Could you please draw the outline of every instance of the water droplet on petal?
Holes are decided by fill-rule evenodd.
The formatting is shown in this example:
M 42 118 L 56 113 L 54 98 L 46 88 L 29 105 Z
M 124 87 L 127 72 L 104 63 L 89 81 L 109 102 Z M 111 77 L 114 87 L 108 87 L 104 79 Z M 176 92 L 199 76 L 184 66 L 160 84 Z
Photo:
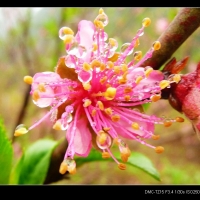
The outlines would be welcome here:
M 104 27 L 108 24 L 109 20 L 108 22 L 108 18 L 107 15 L 103 13 L 104 14 L 99 14 L 96 18 L 95 20 L 102 22 Z
M 17 126 L 15 130 L 14 136 L 19 136 L 27 133 L 28 131 L 27 127 L 23 124 L 21 124 Z
M 102 150 L 110 147 L 112 142 L 111 138 L 108 134 L 104 133 L 103 134 L 97 135 L 96 140 L 97 145 L 101 150 L 102 148 Z
M 75 68 L 76 65 L 75 60 L 73 57 L 74 56 L 68 55 L 65 57 L 65 65 L 69 68 Z
M 82 70 L 78 72 L 78 77 L 79 81 L 84 82 L 82 83 L 86 83 L 89 82 L 92 78 L 92 71 L 88 71 Z
M 124 43 L 121 47 L 121 52 L 123 53 L 127 50 L 130 45 L 130 43 Z M 131 50 L 130 49 L 128 53 L 127 51 L 127 56 L 131 54 L 133 51 L 133 47 Z
M 80 45 L 79 45 L 77 49 L 77 52 L 76 57 L 78 58 L 82 58 L 86 56 L 87 52 L 86 48 L 84 46 Z
M 69 50 L 67 50 L 67 53 L 70 55 L 76 55 L 78 52 L 78 48 L 79 44 L 77 42 L 73 42 L 71 45 Z

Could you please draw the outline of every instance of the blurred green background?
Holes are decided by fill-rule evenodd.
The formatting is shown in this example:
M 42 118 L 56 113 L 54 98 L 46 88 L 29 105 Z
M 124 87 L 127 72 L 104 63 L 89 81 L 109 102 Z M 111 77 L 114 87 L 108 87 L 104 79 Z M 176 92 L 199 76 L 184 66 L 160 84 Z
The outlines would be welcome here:
M 0 8 L 0 68 L 1 72 L 0 103 L 0 116 L 3 118 L 9 139 L 13 139 L 13 134 L 19 118 L 21 108 L 23 104 L 28 87 L 23 81 L 24 75 L 32 75 L 38 72 L 47 71 L 52 71 L 57 64 L 58 58 L 66 54 L 63 42 L 58 38 L 58 30 L 63 26 L 70 26 L 76 33 L 78 22 L 83 19 L 93 21 L 98 14 L 99 8 L 68 8 Z M 161 178 L 161 182 L 154 179 L 147 174 L 136 168 L 129 168 L 125 171 L 120 171 L 114 162 L 99 162 L 86 164 L 77 169 L 77 174 L 70 176 L 70 179 L 64 179 L 53 184 L 154 184 L 158 185 L 163 184 L 200 184 L 200 142 L 193 130 L 189 121 L 186 118 L 183 124 L 173 124 L 170 128 L 156 127 L 156 132 L 161 135 L 160 141 L 148 141 L 155 145 L 161 145 L 165 147 L 165 152 L 159 155 L 147 147 L 135 142 L 128 141 L 131 150 L 143 153 L 151 159 L 153 163 L 160 173 Z M 145 53 L 164 31 L 176 15 L 180 8 L 168 8 L 112 7 L 104 7 L 104 12 L 108 15 L 109 23 L 105 29 L 110 37 L 117 39 L 119 46 L 126 42 L 130 42 L 141 25 L 143 18 L 148 17 L 152 20 L 151 25 L 145 29 L 144 36 L 141 37 L 139 49 L 145 54 Z M 48 121 L 46 121 L 26 135 L 15 139 L 13 143 L 15 158 L 14 163 L 20 157 L 22 150 L 34 142 L 41 138 L 51 138 L 57 140 L 65 137 L 65 133 L 54 131 Z M 200 36 L 200 30 L 196 30 L 184 44 L 175 52 L 174 55 L 178 61 L 186 56 L 190 56 L 188 64 L 183 73 L 193 72 L 197 64 L 200 60 L 199 56 Z M 163 100 L 154 103 L 148 108 L 147 113 L 159 116 L 165 115 L 170 118 L 174 118 L 178 116 L 186 117 L 172 109 L 167 100 Z M 42 117 L 47 110 L 36 107 L 30 99 L 24 114 L 23 123 L 29 126 Z

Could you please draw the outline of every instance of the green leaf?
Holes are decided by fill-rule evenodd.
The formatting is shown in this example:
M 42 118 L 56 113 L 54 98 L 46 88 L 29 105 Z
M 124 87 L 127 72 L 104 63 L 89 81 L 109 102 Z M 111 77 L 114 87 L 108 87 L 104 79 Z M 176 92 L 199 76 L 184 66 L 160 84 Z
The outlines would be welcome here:
M 54 141 L 48 139 L 44 139 L 38 141 L 31 146 L 26 150 L 24 154 L 21 158 L 16 167 L 15 181 L 15 183 L 18 178 L 18 183 L 16 184 L 43 184 L 44 181 L 47 173 L 51 158 L 52 152 L 57 145 L 58 143 Z M 16 174 L 19 173 L 19 175 Z
M 160 180 L 160 177 L 159 173 L 155 168 L 152 163 L 147 157 L 140 153 L 134 152 L 132 152 L 130 157 L 129 158 L 128 162 L 126 164 L 130 166 L 138 168 L 145 172 L 157 180 L 161 181 Z M 91 151 L 88 157 L 84 158 L 78 157 L 80 158 L 76 158 L 76 162 L 77 166 L 78 167 L 85 163 L 96 161 L 110 161 L 113 159 L 103 159 L 101 153 L 95 150 L 91 150 Z M 119 153 L 114 155 L 119 160 L 121 160 Z
M 13 151 L 11 143 L 7 137 L 6 134 L 5 128 L 4 128 L 2 120 L 0 118 L 0 184 L 8 184 L 9 182 L 9 178 L 11 170 L 12 164 L 13 155 Z

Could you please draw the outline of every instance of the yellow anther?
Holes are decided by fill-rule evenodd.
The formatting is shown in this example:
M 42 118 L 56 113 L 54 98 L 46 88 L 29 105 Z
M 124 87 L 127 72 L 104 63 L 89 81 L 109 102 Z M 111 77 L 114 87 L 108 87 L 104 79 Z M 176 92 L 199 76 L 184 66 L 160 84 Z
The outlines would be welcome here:
M 108 58 L 108 61 L 112 61 L 113 62 L 117 61 L 120 55 L 120 53 L 116 52 L 115 52 L 113 56 L 110 58 Z
M 139 39 L 138 37 L 135 43 L 134 48 L 138 47 L 140 44 Z
M 109 69 L 113 69 L 114 67 L 114 63 L 111 61 L 109 61 L 108 60 L 107 65 Z
M 94 23 L 95 27 L 100 29 L 104 29 L 104 25 L 103 22 L 96 19 L 95 18 Z
M 68 170 L 71 175 L 72 173 L 72 175 L 76 173 L 76 167 L 72 166 L 68 166 Z
M 66 162 L 64 161 L 63 161 L 60 166 L 59 170 L 60 174 L 65 174 L 68 170 L 68 166 Z
M 124 92 L 125 94 L 128 93 L 132 92 L 132 88 L 130 87 L 126 87 L 125 89 L 124 87 Z
M 113 113 L 111 108 L 107 108 L 104 110 L 107 115 L 112 115 L 112 113 Z
M 127 72 L 128 68 L 126 64 L 122 64 L 121 66 L 121 70 L 124 72 Z
M 154 140 L 158 140 L 160 137 L 160 135 L 152 135 L 152 139 Z
M 95 61 L 94 59 L 91 63 L 91 67 L 94 69 L 96 67 L 100 67 L 101 66 L 101 62 L 100 61 L 95 59 Z
M 104 131 L 100 131 L 98 136 L 96 137 L 98 137 L 98 141 L 100 145 L 104 145 L 108 137 L 108 133 L 107 135 Z
M 114 66 L 114 72 L 115 74 L 119 74 L 121 69 L 120 68 L 119 66 Z
M 160 146 L 157 146 L 155 149 L 156 153 L 160 154 L 161 153 L 164 151 L 164 147 Z
M 166 80 L 162 80 L 159 84 L 160 88 L 163 89 L 169 86 L 170 85 L 170 81 Z
M 58 119 L 53 126 L 53 129 L 58 130 L 62 130 L 61 127 L 61 123 Z
M 177 84 L 181 79 L 181 78 L 180 74 L 175 74 L 173 77 L 173 82 L 174 80 Z
M 63 33 L 69 35 L 74 35 L 74 33 L 71 28 L 67 27 L 64 27 L 63 29 Z
M 33 82 L 33 78 L 30 76 L 24 76 L 24 82 L 31 85 Z
M 97 104 L 100 110 L 104 110 L 104 106 L 102 102 L 101 101 L 97 101 Z
M 96 114 L 96 110 L 94 109 L 93 108 L 91 115 L 94 117 Z
M 100 79 L 100 83 L 103 85 L 106 81 L 107 80 L 107 76 L 105 76 Z
M 110 158 L 111 157 L 109 153 L 107 152 L 102 152 L 102 158 L 107 159 L 105 158 Z
M 184 122 L 184 119 L 181 117 L 176 117 L 175 121 L 176 119 L 176 122 Z
M 91 65 L 85 62 L 83 64 L 83 70 L 86 71 L 90 71 L 91 69 Z
M 120 143 L 119 139 L 117 137 L 115 138 L 114 138 L 113 142 L 117 145 L 121 144 Z
M 153 44 L 153 49 L 155 50 L 159 50 L 161 47 L 161 43 L 159 41 L 155 41 Z
M 142 76 L 138 76 L 135 81 L 136 84 L 139 84 L 142 79 L 143 81 L 143 77 Z
M 103 63 L 101 63 L 100 67 L 100 71 L 104 71 L 106 69 L 106 65 Z
M 124 84 L 128 81 L 127 80 L 126 78 L 122 78 L 118 80 L 119 84 Z
M 144 72 L 146 77 L 148 77 L 153 70 L 154 69 L 150 67 Z
M 14 136 L 20 136 L 25 134 L 29 132 L 28 131 L 25 127 L 22 127 L 16 130 L 15 131 Z
M 153 102 L 155 102 L 159 100 L 160 98 L 161 100 L 161 95 L 160 94 L 156 94 L 152 96 L 151 95 L 150 100 Z
M 38 90 L 41 92 L 45 92 L 46 91 L 45 86 L 45 84 L 44 83 L 40 83 L 38 86 Z
M 84 89 L 88 91 L 89 90 L 91 89 L 91 85 L 88 81 L 88 83 L 84 83 L 82 84 Z
M 118 122 L 120 120 L 120 116 L 118 115 L 113 115 L 111 118 L 113 122 Z
M 172 125 L 172 122 L 167 120 L 165 121 L 163 122 L 165 123 L 163 123 L 165 127 L 168 127 Z
M 71 44 L 73 42 L 74 38 L 74 36 L 72 35 L 65 35 L 63 42 L 64 40 L 64 44 Z
M 95 43 L 93 43 L 93 47 L 92 51 L 96 51 L 98 49 L 98 45 Z
M 103 127 L 103 130 L 107 132 L 112 128 L 109 127 Z
M 129 157 L 126 155 L 122 153 L 121 154 L 121 159 L 123 162 L 127 162 Z
M 38 90 L 35 90 L 32 95 L 32 97 L 34 101 L 38 101 L 38 100 L 40 97 Z
M 127 78 L 128 72 L 129 71 L 125 71 L 123 75 L 122 76 L 123 78 Z
M 136 130 L 139 130 L 140 127 L 138 123 L 135 122 L 131 124 L 132 128 Z
M 134 60 L 139 61 L 142 57 L 142 52 L 140 51 L 138 51 L 134 53 Z
M 99 10 L 99 14 L 103 14 L 104 12 L 104 11 L 101 7 Z
M 120 170 L 125 170 L 126 169 L 126 165 L 124 163 L 120 163 L 119 162 L 118 167 Z
M 112 38 L 109 38 L 109 44 L 112 46 L 116 46 L 116 40 Z
M 105 92 L 104 95 L 105 99 L 110 100 L 114 99 L 116 94 L 117 89 L 112 87 L 108 87 Z
M 92 100 L 86 99 L 83 105 L 83 107 L 89 107 L 87 106 L 91 105 L 92 102 L 90 101 Z
M 130 95 L 125 95 L 124 97 L 125 101 L 130 101 L 131 98 Z
M 142 22 L 142 25 L 145 27 L 149 26 L 151 23 L 151 22 L 150 18 L 144 18 Z

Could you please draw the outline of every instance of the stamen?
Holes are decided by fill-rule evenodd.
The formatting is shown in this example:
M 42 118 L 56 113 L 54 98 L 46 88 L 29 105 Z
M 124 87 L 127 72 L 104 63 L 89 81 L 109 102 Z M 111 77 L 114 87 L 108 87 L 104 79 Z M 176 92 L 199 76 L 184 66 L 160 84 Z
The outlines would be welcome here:
M 104 110 L 107 115 L 112 115 L 112 109 L 111 108 L 107 108 Z
M 139 38 L 137 38 L 137 40 L 135 42 L 134 48 L 138 47 L 140 45 Z
M 102 102 L 101 101 L 97 101 L 97 105 L 99 108 L 99 109 L 103 111 L 104 110 L 104 106 Z
M 140 127 L 138 123 L 135 122 L 134 121 L 131 125 L 133 129 L 138 130 L 139 130 Z
M 160 137 L 160 135 L 152 135 L 152 139 L 154 140 L 158 140 Z
M 72 35 L 65 35 L 64 38 L 63 42 L 64 40 L 64 44 L 71 44 L 73 42 L 74 38 L 74 36 Z
M 74 33 L 71 28 L 67 27 L 63 27 L 63 29 L 62 30 L 64 34 L 74 35 Z
M 140 51 L 138 51 L 134 53 L 134 60 L 139 61 L 142 57 L 142 52 Z
M 100 131 L 99 132 L 96 138 L 96 142 L 99 148 L 104 150 L 105 149 L 109 148 L 112 142 L 111 137 L 106 133 L 102 130 Z
M 178 117 L 174 120 L 176 120 L 176 122 L 184 122 L 184 119 L 182 117 Z
M 20 124 L 22 125 L 18 125 L 15 130 L 14 136 L 20 136 L 25 134 L 28 133 L 29 130 L 26 128 L 24 124 Z
M 122 78 L 118 80 L 119 84 L 123 84 L 127 83 L 127 79 L 126 78 Z
M 107 159 L 105 158 L 110 158 L 111 157 L 109 153 L 105 151 L 103 152 L 102 153 L 102 158 Z
M 138 76 L 135 81 L 136 84 L 139 84 L 142 79 L 143 81 L 143 77 L 142 76 Z
M 104 71 L 106 69 L 106 65 L 103 63 L 101 63 L 100 67 L 100 71 Z
M 144 18 L 142 22 L 142 25 L 145 27 L 149 26 L 151 23 L 151 22 L 150 18 Z
M 132 88 L 130 87 L 126 87 L 125 89 L 124 87 L 124 92 L 125 94 L 128 93 L 132 92 Z
M 164 151 L 164 147 L 160 146 L 157 146 L 155 149 L 156 153 L 160 154 L 161 153 Z
M 84 101 L 83 107 L 89 107 L 87 106 L 91 105 L 92 101 L 91 103 L 91 100 L 87 99 Z
M 38 90 L 41 92 L 45 92 L 46 91 L 44 83 L 40 83 L 38 86 Z
M 97 111 L 94 109 L 92 110 L 92 114 L 90 114 L 94 117 L 95 116 Z
M 115 74 L 119 74 L 120 72 L 120 67 L 118 66 L 114 66 L 114 72 Z
M 107 65 L 109 69 L 113 69 L 114 65 L 115 64 L 111 61 L 109 61 L 108 60 Z
M 118 115 L 113 115 L 111 118 L 113 122 L 118 122 L 120 120 L 120 116 Z
M 95 43 L 93 43 L 93 51 L 92 49 L 93 52 L 97 50 L 98 49 L 98 45 Z
M 164 126 L 167 127 L 171 126 L 172 124 L 172 122 L 168 120 L 164 121 Z
M 155 50 L 159 50 L 161 47 L 161 43 L 159 41 L 155 41 L 153 44 L 153 49 Z
M 63 161 L 60 166 L 59 170 L 60 174 L 65 174 L 67 172 L 68 168 L 68 166 L 66 162 L 64 161 Z
M 130 101 L 131 98 L 130 95 L 125 95 L 124 97 L 125 101 Z
M 151 101 L 154 102 L 159 101 L 157 100 L 161 99 L 161 95 L 159 94 L 154 94 L 156 95 L 152 95 L 150 98 Z
M 171 83 L 167 80 L 162 80 L 159 84 L 160 88 L 163 89 L 169 86 L 170 84 Z
M 105 76 L 100 79 L 100 83 L 103 85 L 106 81 L 107 80 L 107 76 Z
M 95 61 L 94 59 L 91 63 L 91 67 L 94 69 L 96 67 L 100 67 L 101 66 L 101 62 L 100 61 L 95 59 Z
M 129 67 L 125 64 L 123 64 L 121 65 L 121 69 L 123 72 L 127 72 L 128 68 Z
M 39 98 L 40 100 L 40 96 L 38 90 L 35 90 L 32 95 L 32 97 L 34 101 L 38 101 Z
M 154 69 L 150 67 L 144 72 L 146 77 L 148 77 L 153 70 Z
M 125 170 L 126 169 L 126 165 L 124 163 L 120 163 L 119 162 L 118 167 L 120 170 Z
M 30 76 L 24 76 L 24 82 L 31 85 L 33 82 L 33 78 Z
M 75 174 L 76 172 L 76 165 L 75 161 L 69 158 L 66 159 L 61 163 L 59 171 L 61 174 L 65 174 L 67 171 L 71 174 Z
M 62 130 L 61 125 L 60 119 L 59 121 L 58 119 L 54 125 L 53 124 L 53 129 L 58 130 Z
M 88 81 L 88 83 L 82 83 L 84 89 L 88 91 L 89 90 L 91 89 L 91 85 Z
M 105 99 L 110 100 L 114 99 L 116 94 L 117 89 L 112 87 L 108 87 L 104 94 Z
M 181 76 L 179 74 L 175 74 L 173 77 L 173 81 L 176 81 L 174 82 L 179 83 L 180 79 L 181 81 Z
M 95 27 L 100 29 L 104 29 L 104 25 L 103 22 L 96 19 L 95 18 L 94 23 Z
M 103 14 L 104 12 L 104 11 L 101 7 L 99 10 L 99 14 Z
M 91 69 L 91 65 L 87 64 L 89 63 L 84 62 L 83 65 L 83 70 L 86 71 L 90 71 Z

